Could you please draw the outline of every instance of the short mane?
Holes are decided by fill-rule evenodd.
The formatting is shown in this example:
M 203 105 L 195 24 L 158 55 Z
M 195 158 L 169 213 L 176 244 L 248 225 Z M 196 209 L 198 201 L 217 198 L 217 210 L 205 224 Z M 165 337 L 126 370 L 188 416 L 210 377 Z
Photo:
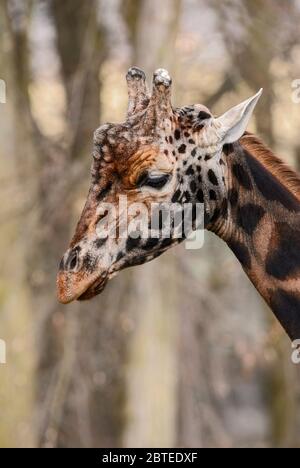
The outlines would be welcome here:
M 250 133 L 246 132 L 240 140 L 241 145 L 271 173 L 282 185 L 291 191 L 296 198 L 300 201 L 300 176 L 285 163 L 276 156 L 273 153 L 258 137 Z

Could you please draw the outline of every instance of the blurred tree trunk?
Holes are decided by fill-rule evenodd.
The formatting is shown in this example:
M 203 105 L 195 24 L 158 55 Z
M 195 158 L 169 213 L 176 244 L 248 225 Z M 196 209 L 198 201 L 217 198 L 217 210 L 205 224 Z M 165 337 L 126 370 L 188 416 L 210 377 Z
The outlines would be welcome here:
M 166 0 L 162 2 L 146 0 L 142 0 L 138 6 L 139 15 L 138 20 L 135 24 L 131 23 L 131 37 L 133 37 L 133 62 L 137 64 L 141 64 L 146 73 L 151 76 L 155 69 L 160 68 L 167 68 L 172 74 L 175 66 L 175 41 L 177 36 L 181 11 L 181 0 Z M 151 36 L 151 41 L 148 40 Z
M 58 0 L 49 0 L 57 36 L 57 48 L 60 59 L 62 77 L 66 93 L 70 136 L 73 140 L 69 142 L 70 146 L 69 151 L 71 159 L 74 160 L 78 157 L 89 157 L 92 145 L 93 126 L 98 125 L 100 116 L 100 104 L 99 69 L 105 55 L 104 42 L 104 34 L 100 30 L 97 15 L 97 2 L 93 0 L 89 2 L 83 2 L 79 0 L 66 1 L 62 2 Z
M 43 347 L 39 369 L 40 395 L 39 400 L 45 408 L 41 429 L 41 445 L 70 447 L 81 446 L 117 445 L 122 429 L 121 421 L 123 384 L 121 378 L 123 354 L 121 332 L 113 333 L 111 321 L 106 317 L 110 310 L 99 310 L 99 300 L 89 304 L 74 304 L 66 310 L 55 305 L 55 276 L 57 267 L 52 263 L 42 292 L 39 284 L 39 295 L 43 301 L 49 300 L 52 308 L 47 315 L 41 331 Z M 80 187 L 80 179 L 73 181 L 68 175 L 76 160 L 89 159 L 92 147 L 92 134 L 99 124 L 100 110 L 99 106 L 100 100 L 99 70 L 104 57 L 103 36 L 97 21 L 97 2 L 68 1 L 62 2 L 55 0 L 48 2 L 56 32 L 58 53 L 60 58 L 62 76 L 67 98 L 67 119 L 69 132 L 60 168 L 56 161 L 57 177 L 52 178 L 56 188 L 58 176 L 64 182 L 62 188 L 56 199 L 51 211 L 53 217 L 49 221 L 49 208 L 47 200 L 53 205 L 53 198 L 47 199 L 49 184 L 42 185 L 43 210 L 41 220 L 51 226 L 53 232 L 44 237 L 38 249 L 41 255 L 40 262 L 49 255 L 49 240 L 53 238 L 58 239 L 59 245 L 52 244 L 50 254 L 54 262 L 58 261 L 57 256 L 62 254 L 69 240 L 71 215 L 72 206 L 76 192 Z M 98 338 L 110 336 L 108 342 Z M 115 412 L 108 412 L 107 408 L 115 408 Z M 45 176 L 49 177 L 49 170 L 45 170 Z M 114 353 L 108 346 L 114 345 Z M 106 391 L 113 386 L 113 391 Z
M 39 422 L 40 445 L 53 446 L 81 445 L 83 443 L 77 433 L 78 425 L 73 423 L 75 408 L 66 415 L 65 405 L 70 395 L 72 381 L 76 373 L 77 352 L 77 342 L 80 338 L 78 316 L 81 311 L 77 304 L 65 311 L 56 303 L 55 292 L 55 276 L 60 255 L 64 251 L 69 240 L 74 199 L 80 188 L 79 180 L 72 180 L 71 174 L 73 162 L 79 158 L 89 158 L 92 142 L 92 133 L 99 120 L 99 85 L 98 76 L 101 54 L 99 46 L 98 26 L 96 22 L 95 3 L 72 1 L 58 2 L 54 0 L 49 2 L 49 7 L 56 33 L 57 48 L 61 66 L 61 73 L 67 101 L 67 123 L 68 133 L 60 154 L 54 155 L 43 162 L 42 175 L 39 193 L 40 216 L 38 222 L 45 226 L 36 249 L 37 254 L 36 267 L 44 271 L 43 281 L 33 285 L 38 301 L 40 310 L 44 312 L 39 332 L 40 344 L 40 359 L 38 371 L 38 399 L 39 405 L 38 414 L 42 416 Z M 47 269 L 45 272 L 45 261 L 47 257 Z M 86 50 L 89 42 L 91 47 Z
M 32 446 L 35 442 L 35 432 L 31 422 L 34 400 L 34 353 L 31 334 L 33 317 L 28 298 L 28 292 L 25 286 L 26 276 L 26 241 L 30 229 L 27 223 L 21 223 L 22 215 L 28 214 L 28 202 L 34 194 L 34 186 L 30 189 L 26 181 L 34 166 L 35 156 L 28 131 L 30 127 L 29 115 L 26 111 L 28 96 L 25 84 L 28 78 L 28 72 L 21 59 L 26 53 L 26 37 L 28 24 L 26 20 L 30 13 L 29 2 L 23 2 L 17 12 L 18 20 L 8 17 L 7 2 L 3 0 L 0 5 L 0 78 L 6 82 L 6 103 L 0 104 L 1 147 L 0 153 L 1 187 L 1 204 L 0 215 L 1 233 L 0 237 L 2 246 L 0 262 L 4 274 L 0 284 L 1 336 L 7 343 L 7 365 L 1 366 L 0 379 L 1 418 L 0 423 L 0 447 Z M 18 188 L 22 186 L 22 202 L 18 200 Z M 17 395 L 12 405 L 12 395 Z
M 38 339 L 37 392 L 37 432 L 40 446 L 81 446 L 118 445 L 121 437 L 124 386 L 122 376 L 122 362 L 125 358 L 122 336 L 127 336 L 126 327 L 114 327 L 119 318 L 113 316 L 115 323 L 111 321 L 109 306 L 100 311 L 97 302 L 86 304 L 75 304 L 66 308 L 57 304 L 55 286 L 59 258 L 66 248 L 70 235 L 70 226 L 74 222 L 72 213 L 75 198 L 82 190 L 80 177 L 85 167 L 87 175 L 90 157 L 93 131 L 99 125 L 100 99 L 99 69 L 104 56 L 103 37 L 97 21 L 97 2 L 65 1 L 49 0 L 46 5 L 53 19 L 68 111 L 66 116 L 68 132 L 61 145 L 55 144 L 41 133 L 31 113 L 31 105 L 28 91 L 30 82 L 28 44 L 28 30 L 16 31 L 13 26 L 12 7 L 8 5 L 15 76 L 15 110 L 18 117 L 16 121 L 16 146 L 19 150 L 20 158 L 34 154 L 39 173 L 34 198 L 39 209 L 35 223 L 31 225 L 30 248 L 27 252 L 27 271 L 32 291 L 32 302 L 35 313 L 35 327 Z M 24 146 L 28 136 L 32 136 L 34 145 L 31 152 Z
M 219 18 L 219 26 L 230 55 L 233 76 L 237 74 L 235 81 L 242 79 L 256 93 L 262 86 L 264 89 L 264 96 L 260 103 L 260 112 L 256 114 L 256 118 L 258 134 L 270 145 L 274 144 L 272 109 L 273 99 L 273 80 L 270 68 L 271 62 L 275 54 L 275 48 L 270 38 L 275 37 L 278 25 L 279 17 L 272 9 L 272 2 L 260 0 L 243 0 L 241 3 L 234 0 L 229 0 L 229 2 L 222 3 L 214 1 L 214 5 Z M 233 35 L 230 23 L 223 20 L 231 14 L 239 23 L 241 30 L 234 33 Z M 236 34 L 240 34 L 242 36 L 237 40 Z

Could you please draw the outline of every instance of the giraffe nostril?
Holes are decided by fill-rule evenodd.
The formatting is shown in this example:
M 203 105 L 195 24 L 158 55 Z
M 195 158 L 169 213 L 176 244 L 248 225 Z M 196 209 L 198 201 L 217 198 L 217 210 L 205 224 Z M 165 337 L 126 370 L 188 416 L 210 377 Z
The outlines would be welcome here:
M 70 252 L 67 264 L 67 269 L 72 270 L 73 270 L 78 266 L 79 258 L 79 250 L 77 247 Z
M 70 269 L 74 269 L 76 267 L 77 263 L 77 252 L 73 257 L 70 263 Z

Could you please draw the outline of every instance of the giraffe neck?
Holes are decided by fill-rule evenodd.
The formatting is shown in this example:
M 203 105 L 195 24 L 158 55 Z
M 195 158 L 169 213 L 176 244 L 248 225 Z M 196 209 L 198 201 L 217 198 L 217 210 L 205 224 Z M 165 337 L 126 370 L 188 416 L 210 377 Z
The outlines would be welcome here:
M 245 135 L 239 142 L 231 146 L 227 151 L 228 171 L 228 214 L 212 227 L 213 231 L 225 240 L 240 262 L 253 284 L 272 309 L 291 339 L 300 339 L 300 179 L 280 161 L 252 135 Z

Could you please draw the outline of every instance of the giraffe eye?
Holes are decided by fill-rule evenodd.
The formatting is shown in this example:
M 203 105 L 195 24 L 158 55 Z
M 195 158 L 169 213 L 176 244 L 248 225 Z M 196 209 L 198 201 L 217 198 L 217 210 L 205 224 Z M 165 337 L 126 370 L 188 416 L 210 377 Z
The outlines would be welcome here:
M 168 183 L 170 179 L 170 175 L 168 174 L 155 174 L 143 173 L 139 178 L 137 182 L 137 186 L 140 187 L 149 187 L 157 189 L 161 189 L 162 188 Z

